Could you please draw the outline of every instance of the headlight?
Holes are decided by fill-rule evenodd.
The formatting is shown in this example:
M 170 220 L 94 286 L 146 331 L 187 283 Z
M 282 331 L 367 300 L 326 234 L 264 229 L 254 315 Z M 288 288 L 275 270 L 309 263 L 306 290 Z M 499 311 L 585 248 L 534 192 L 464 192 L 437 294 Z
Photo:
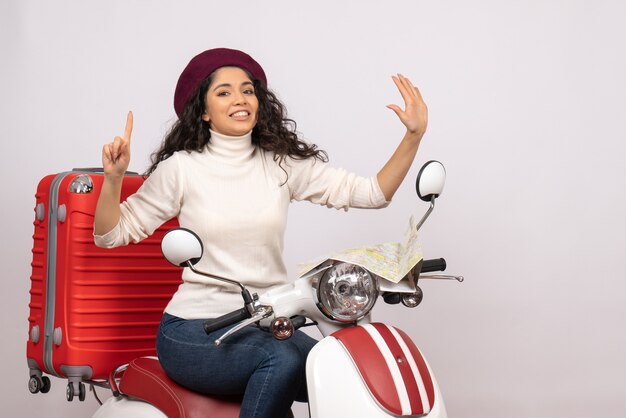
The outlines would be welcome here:
M 373 307 L 378 296 L 378 292 L 376 279 L 366 269 L 353 264 L 341 262 L 325 271 L 318 284 L 317 289 L 318 305 L 323 313 L 335 320 L 343 322 L 353 322 L 367 315 Z

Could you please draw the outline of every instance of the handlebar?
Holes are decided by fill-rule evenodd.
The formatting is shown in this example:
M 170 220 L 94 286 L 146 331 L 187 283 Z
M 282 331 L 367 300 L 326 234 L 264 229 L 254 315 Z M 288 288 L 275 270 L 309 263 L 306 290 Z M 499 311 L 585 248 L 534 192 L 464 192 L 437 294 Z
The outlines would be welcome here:
M 229 326 L 249 318 L 252 317 L 246 308 L 241 308 L 241 309 L 228 313 L 216 318 L 206 320 L 203 325 L 205 332 L 208 334 L 219 329 Z
M 439 258 L 436 259 L 423 260 L 421 271 L 421 273 L 426 273 L 438 271 L 445 271 L 446 267 L 447 267 L 446 262 L 444 258 Z
M 444 258 L 435 259 L 423 260 L 421 268 L 420 273 L 426 273 L 440 271 L 444 271 L 447 266 L 446 262 Z M 387 304 L 399 304 L 401 301 L 404 293 L 394 292 L 384 292 L 382 296 L 384 300 Z
M 203 325 L 205 332 L 208 334 L 219 329 L 232 325 L 252 317 L 250 313 L 245 307 L 215 318 L 206 320 Z M 444 271 L 447 266 L 444 258 L 423 260 L 422 267 L 420 273 L 426 273 L 440 271 Z M 400 296 L 402 295 L 390 292 L 386 292 L 383 297 L 387 303 L 395 304 L 400 302 Z M 304 317 L 294 317 L 292 320 L 296 329 L 303 325 L 306 320 Z M 247 299 L 244 294 L 244 300 Z M 248 299 L 252 300 L 248 295 Z

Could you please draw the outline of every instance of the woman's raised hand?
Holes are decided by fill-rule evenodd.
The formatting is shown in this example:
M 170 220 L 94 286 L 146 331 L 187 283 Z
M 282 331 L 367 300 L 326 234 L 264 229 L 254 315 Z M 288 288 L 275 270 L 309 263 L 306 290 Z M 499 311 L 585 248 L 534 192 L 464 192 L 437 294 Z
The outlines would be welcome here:
M 133 126 L 133 113 L 129 112 L 127 116 L 124 137 L 116 136 L 112 142 L 103 146 L 102 155 L 102 161 L 105 175 L 122 177 L 128 168 L 130 160 L 130 145 Z
M 400 74 L 392 77 L 405 103 L 404 111 L 398 105 L 392 104 L 386 106 L 395 112 L 407 129 L 406 133 L 391 157 L 376 175 L 381 190 L 388 201 L 392 198 L 408 172 L 413 162 L 420 143 L 428 125 L 428 110 L 418 89 L 414 87 L 409 79 Z
M 421 94 L 417 87 L 414 87 L 410 80 L 401 74 L 395 76 L 391 76 L 398 89 L 405 103 L 405 109 L 403 110 L 397 105 L 393 104 L 386 106 L 395 112 L 406 127 L 409 134 L 418 136 L 421 139 L 426 130 L 428 121 L 428 110 L 426 105 L 422 98 Z

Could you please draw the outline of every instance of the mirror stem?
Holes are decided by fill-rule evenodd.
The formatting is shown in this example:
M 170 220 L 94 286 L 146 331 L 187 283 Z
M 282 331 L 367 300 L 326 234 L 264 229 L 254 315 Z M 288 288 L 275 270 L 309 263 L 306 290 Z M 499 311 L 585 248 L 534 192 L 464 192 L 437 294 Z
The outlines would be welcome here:
M 434 209 L 436 196 L 432 195 L 431 197 L 430 206 L 426 213 L 425 214 L 419 222 L 416 227 L 416 231 L 420 231 L 419 230 L 426 220 L 430 215 L 433 210 Z
M 187 261 L 186 265 L 195 273 L 206 277 L 225 282 L 235 285 L 241 288 L 242 292 L 246 290 L 244 286 L 240 283 L 234 280 L 228 279 L 220 276 L 208 274 L 200 271 L 194 268 L 193 263 L 192 265 L 190 261 Z

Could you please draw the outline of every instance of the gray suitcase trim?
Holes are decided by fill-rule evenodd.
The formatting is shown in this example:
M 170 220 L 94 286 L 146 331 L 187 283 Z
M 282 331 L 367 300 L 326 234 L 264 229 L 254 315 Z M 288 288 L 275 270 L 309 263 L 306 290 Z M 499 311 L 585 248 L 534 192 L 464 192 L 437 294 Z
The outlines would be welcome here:
M 61 378 L 60 374 L 53 367 L 52 353 L 54 341 L 55 302 L 56 296 L 56 276 L 57 238 L 58 206 L 59 186 L 64 177 L 73 172 L 64 172 L 56 175 L 51 184 L 50 190 L 49 201 L 48 238 L 48 251 L 46 277 L 46 302 L 44 328 L 44 366 L 48 373 Z

